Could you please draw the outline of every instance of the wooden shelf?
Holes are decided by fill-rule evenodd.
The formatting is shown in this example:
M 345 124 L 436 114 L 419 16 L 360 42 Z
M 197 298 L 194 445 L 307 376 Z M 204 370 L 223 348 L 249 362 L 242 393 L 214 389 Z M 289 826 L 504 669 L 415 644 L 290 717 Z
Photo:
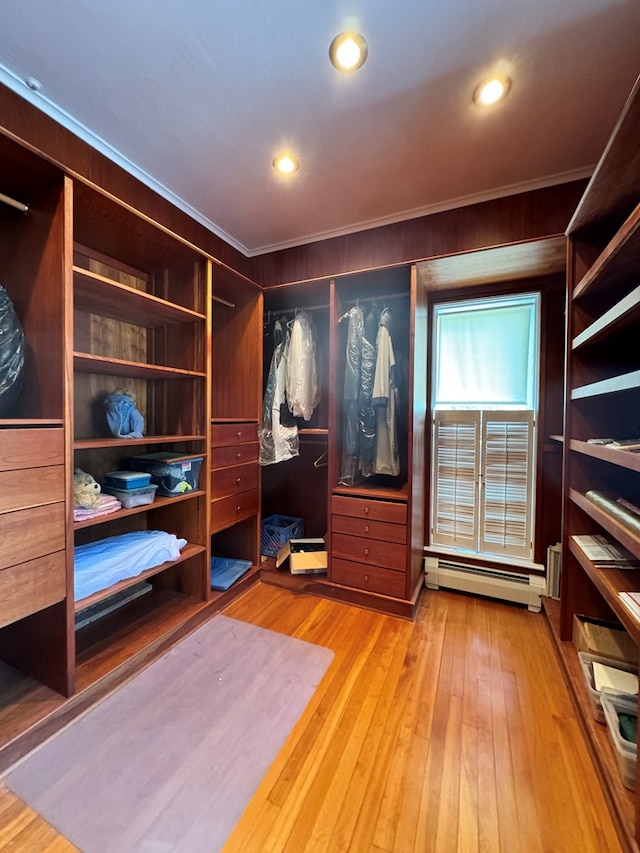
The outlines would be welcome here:
M 573 290 L 572 299 L 576 300 L 596 292 L 602 292 L 612 288 L 619 290 L 621 281 L 627 281 L 631 275 L 636 275 L 640 261 L 640 203 L 633 211 L 594 263 Z
M 553 600 L 543 599 L 543 602 L 554 647 L 580 722 L 585 734 L 585 738 L 618 829 L 624 849 L 631 851 L 638 850 L 635 841 L 635 817 L 636 813 L 635 794 L 623 786 L 614 750 L 606 726 L 596 721 L 593 715 L 591 702 L 576 649 L 571 641 L 562 641 L 559 637 L 557 616 Z
M 145 327 L 160 325 L 205 321 L 205 315 L 199 313 L 158 298 L 144 291 L 135 289 L 93 272 L 74 266 L 74 307 L 84 311 Z
M 74 522 L 74 530 L 77 530 L 102 524 L 119 519 L 150 511 L 178 503 L 183 501 L 205 496 L 205 491 L 198 490 L 174 497 L 156 497 L 153 503 L 128 509 L 121 509 L 106 515 L 91 519 Z
M 189 442 L 204 441 L 207 436 L 200 434 L 187 435 L 173 434 L 172 435 L 144 436 L 140 439 L 93 438 L 81 439 L 74 440 L 74 450 L 106 449 L 118 447 L 139 446 L 143 446 L 149 444 L 168 444 L 182 442 Z
M 640 452 L 633 452 L 612 448 L 608 445 L 599 445 L 575 439 L 571 439 L 569 443 L 570 450 L 574 451 L 581 454 L 602 460 L 613 465 L 635 471 L 640 472 Z
M 574 388 L 571 393 L 571 399 L 574 400 L 582 399 L 631 390 L 640 388 L 640 370 L 635 370 L 630 372 L 592 383 Z
M 635 556 L 640 558 L 640 538 L 624 525 L 576 489 L 569 488 L 569 499 L 578 506 L 606 530 L 622 545 Z
M 188 544 L 182 549 L 180 558 L 174 561 L 168 561 L 156 567 L 147 570 L 135 576 L 121 581 L 105 589 L 79 600 L 75 602 L 74 609 L 77 612 L 106 599 L 117 593 L 183 562 L 205 551 L 206 550 L 204 546 L 192 544 Z
M 640 319 L 640 286 L 638 286 L 574 338 L 571 345 L 574 351 L 585 345 L 598 343 L 620 332 L 625 328 L 637 323 Z
M 637 174 L 640 167 L 640 150 L 638 146 L 637 128 L 640 123 L 640 78 L 638 78 L 617 122 L 607 146 L 590 181 L 581 201 L 569 223 L 566 234 L 570 234 L 621 213 L 624 217 L 637 204 L 638 198 Z
M 79 352 L 74 352 L 74 366 L 76 370 L 94 374 L 156 380 L 165 379 L 181 379 L 206 378 L 206 372 L 196 371 L 131 361 Z
M 621 601 L 618 594 L 621 592 L 640 591 L 640 569 L 621 569 L 614 567 L 604 567 L 595 565 L 571 537 L 568 544 L 570 549 L 584 570 L 635 642 L 640 644 L 640 624 Z
M 406 483 L 397 488 L 389 487 L 380 487 L 368 486 L 364 485 L 344 486 L 337 485 L 333 487 L 332 493 L 336 495 L 343 495 L 373 499 L 378 499 L 405 502 L 408 500 L 408 488 Z

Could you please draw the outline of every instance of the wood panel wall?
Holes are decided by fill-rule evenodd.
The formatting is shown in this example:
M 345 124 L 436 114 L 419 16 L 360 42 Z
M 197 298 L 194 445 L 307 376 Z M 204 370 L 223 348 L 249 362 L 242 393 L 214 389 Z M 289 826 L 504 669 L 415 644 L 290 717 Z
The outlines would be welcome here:
M 249 275 L 263 287 L 332 276 L 385 266 L 408 263 L 423 259 L 560 234 L 564 232 L 586 185 L 586 180 L 580 180 L 476 204 L 276 252 L 264 254 L 253 259 Z

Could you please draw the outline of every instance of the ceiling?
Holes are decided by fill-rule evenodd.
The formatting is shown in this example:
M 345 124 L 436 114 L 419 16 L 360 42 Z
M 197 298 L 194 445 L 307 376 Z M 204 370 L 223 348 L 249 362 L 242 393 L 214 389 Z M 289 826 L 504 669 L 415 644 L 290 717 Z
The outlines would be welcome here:
M 636 0 L 457 0 L 439 3 L 429 0 L 227 0 L 56 0 L 1 0 L 0 80 L 144 181 L 248 256 L 589 175 L 597 162 L 640 69 L 640 3 Z M 357 28 L 369 42 L 368 62 L 356 72 L 341 75 L 328 62 L 329 43 L 339 31 Z M 472 102 L 474 86 L 496 69 L 507 70 L 513 83 L 504 103 L 483 109 Z M 302 164 L 295 176 L 278 177 L 270 163 L 283 147 L 294 151 Z M 38 80 L 38 92 L 27 87 L 26 78 Z

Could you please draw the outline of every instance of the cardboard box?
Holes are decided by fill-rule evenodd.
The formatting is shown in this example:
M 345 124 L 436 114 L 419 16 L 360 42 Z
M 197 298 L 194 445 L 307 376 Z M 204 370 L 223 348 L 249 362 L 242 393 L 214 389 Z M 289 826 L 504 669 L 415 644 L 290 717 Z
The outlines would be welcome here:
M 638 648 L 624 629 L 613 623 L 581 615 L 574 615 L 572 641 L 577 650 L 615 660 L 636 664 L 638 660 Z
M 276 567 L 280 567 L 288 558 L 289 561 L 289 571 L 293 574 L 317 574 L 326 572 L 328 565 L 328 555 L 326 543 L 324 538 L 307 538 L 305 539 L 292 539 L 285 543 L 279 551 L 276 560 Z

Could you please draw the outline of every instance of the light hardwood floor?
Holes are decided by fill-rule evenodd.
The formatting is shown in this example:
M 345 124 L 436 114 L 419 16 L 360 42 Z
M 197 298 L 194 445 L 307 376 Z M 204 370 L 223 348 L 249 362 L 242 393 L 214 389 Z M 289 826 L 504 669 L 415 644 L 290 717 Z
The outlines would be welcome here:
M 510 605 L 442 591 L 425 594 L 415 623 L 259 583 L 224 610 L 227 615 L 334 649 L 336 659 L 225 845 L 224 853 L 297 853 L 313 851 L 461 853 L 576 853 L 619 853 L 620 847 L 551 645 L 544 617 Z M 0 850 L 67 851 L 75 849 L 4 788 L 0 790 Z

